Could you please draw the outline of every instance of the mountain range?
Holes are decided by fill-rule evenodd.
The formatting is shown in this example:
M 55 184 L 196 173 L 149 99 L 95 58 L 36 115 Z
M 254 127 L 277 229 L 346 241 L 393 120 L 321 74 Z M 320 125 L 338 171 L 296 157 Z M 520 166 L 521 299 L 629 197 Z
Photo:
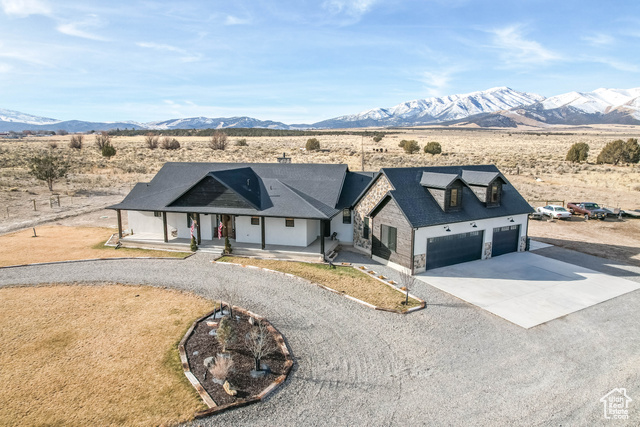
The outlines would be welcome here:
M 132 121 L 116 122 L 88 122 L 75 120 L 65 121 L 31 115 L 11 110 L 0 109 L 0 131 L 45 130 L 65 130 L 69 132 L 82 132 L 124 128 L 159 130 L 165 129 L 250 128 L 291 129 L 324 129 L 374 127 L 400 127 L 436 124 L 447 125 L 471 125 L 483 127 L 502 127 L 564 125 L 609 124 L 640 124 L 640 88 L 626 89 L 598 89 L 592 92 L 571 92 L 547 98 L 538 94 L 519 92 L 507 87 L 498 87 L 483 91 L 408 101 L 389 108 L 376 108 L 356 114 L 342 116 L 310 124 L 289 125 L 275 121 L 265 121 L 247 117 L 215 118 L 199 117 L 175 119 L 142 123 Z

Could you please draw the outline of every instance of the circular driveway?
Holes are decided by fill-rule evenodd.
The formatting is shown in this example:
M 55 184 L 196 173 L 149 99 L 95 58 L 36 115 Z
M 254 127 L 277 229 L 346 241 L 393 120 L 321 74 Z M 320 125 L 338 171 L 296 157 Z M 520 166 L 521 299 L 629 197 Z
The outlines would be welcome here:
M 222 286 L 237 292 L 241 299 L 237 304 L 266 317 L 285 337 L 294 357 L 295 364 L 287 383 L 264 402 L 197 421 L 193 425 L 352 425 L 516 425 L 567 424 L 593 425 L 602 422 L 602 404 L 599 399 L 614 388 L 626 387 L 630 398 L 640 401 L 640 385 L 637 368 L 640 364 L 639 320 L 640 292 L 634 292 L 538 327 L 526 330 L 422 283 L 416 285 L 414 293 L 429 303 L 426 309 L 407 315 L 376 311 L 296 279 L 259 270 L 210 263 L 207 254 L 198 254 L 186 260 L 104 260 L 0 269 L 0 286 L 15 284 L 112 282 L 172 287 L 215 299 Z M 629 425 L 635 425 L 640 419 L 640 409 L 632 407 Z

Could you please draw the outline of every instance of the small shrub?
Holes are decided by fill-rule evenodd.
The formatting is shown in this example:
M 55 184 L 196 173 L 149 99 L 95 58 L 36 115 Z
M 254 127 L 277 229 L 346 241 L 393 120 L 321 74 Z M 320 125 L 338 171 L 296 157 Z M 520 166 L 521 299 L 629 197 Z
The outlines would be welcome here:
M 106 132 L 101 132 L 100 134 L 96 134 L 95 137 L 95 144 L 98 149 L 98 150 L 102 151 L 105 145 L 106 145 L 110 144 L 111 140 L 111 139 L 110 135 Z
M 225 237 L 225 243 L 224 252 L 227 254 L 231 254 L 232 252 L 232 248 L 228 237 Z
M 192 252 L 196 252 L 198 248 L 195 237 L 191 237 L 190 248 L 190 249 Z
M 56 141 L 50 141 L 49 143 L 49 147 L 52 149 L 56 149 L 58 146 Z
M 238 139 L 235 143 L 236 146 L 248 146 L 246 138 L 241 138 L 243 139 Z
M 109 159 L 115 155 L 116 154 L 116 150 L 114 146 L 110 143 L 107 143 L 102 147 L 101 152 L 102 156 L 106 157 Z
M 72 135 L 69 145 L 70 148 L 79 150 L 82 148 L 83 142 L 83 135 Z
M 578 163 L 586 161 L 588 156 L 589 149 L 589 145 L 583 142 L 578 143 L 574 143 L 570 148 L 566 156 L 565 160 L 574 163 Z
M 175 150 L 180 149 L 180 144 L 178 140 L 174 138 L 171 138 L 167 136 L 163 138 L 160 144 L 160 148 L 167 150 Z
M 409 154 L 413 154 L 419 151 L 420 147 L 416 140 L 410 140 L 409 141 L 405 141 L 402 148 L 404 149 L 405 153 Z
M 70 167 L 69 162 L 58 156 L 54 155 L 44 154 L 46 155 L 36 156 L 29 160 L 29 171 L 35 178 L 46 182 L 50 191 L 52 191 L 53 182 L 59 178 L 65 178 Z
M 227 136 L 225 133 L 217 131 L 211 137 L 209 141 L 209 147 L 214 150 L 225 150 L 227 147 Z
M 318 139 L 314 138 L 311 138 L 307 140 L 305 147 L 307 151 L 316 151 L 320 149 L 320 143 Z
M 407 140 L 401 140 L 398 145 L 400 148 L 404 148 L 404 147 L 407 142 Z
M 378 142 L 379 142 L 383 139 L 384 135 L 385 134 L 378 134 L 373 137 L 373 141 L 377 143 Z
M 425 153 L 434 155 L 436 154 L 440 154 L 442 151 L 441 144 L 438 142 L 433 141 L 435 142 L 429 142 L 425 145 L 424 150 Z
M 225 381 L 228 377 L 231 372 L 233 372 L 234 364 L 233 359 L 229 356 L 230 357 L 225 357 L 220 354 L 217 354 L 214 361 L 213 365 L 209 367 L 209 371 L 214 378 L 220 381 Z
M 220 343 L 222 347 L 222 352 L 226 352 L 227 347 L 235 340 L 235 332 L 233 323 L 229 316 L 224 316 L 221 320 L 218 327 L 217 332 L 217 338 Z
M 157 148 L 159 143 L 159 136 L 150 133 L 145 136 L 145 143 L 147 147 L 147 148 L 152 149 L 152 150 Z

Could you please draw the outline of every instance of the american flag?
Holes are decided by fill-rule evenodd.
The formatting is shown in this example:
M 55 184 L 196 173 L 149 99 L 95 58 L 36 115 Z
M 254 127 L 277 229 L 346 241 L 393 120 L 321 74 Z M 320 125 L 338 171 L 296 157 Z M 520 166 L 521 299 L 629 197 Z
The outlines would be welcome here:
M 196 220 L 192 220 L 191 224 L 190 231 L 191 238 L 194 238 L 195 221 Z
M 218 237 L 220 240 L 222 236 L 223 224 L 221 221 L 218 227 Z

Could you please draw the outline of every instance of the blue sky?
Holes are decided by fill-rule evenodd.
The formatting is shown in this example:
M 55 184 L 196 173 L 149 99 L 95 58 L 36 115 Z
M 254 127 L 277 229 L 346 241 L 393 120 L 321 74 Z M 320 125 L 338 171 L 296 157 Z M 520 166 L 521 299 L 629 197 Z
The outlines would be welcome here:
M 246 116 L 292 123 L 308 123 L 378 107 L 389 107 L 404 101 L 443 95 L 465 93 L 500 86 L 551 96 L 575 90 L 589 92 L 600 87 L 623 88 L 640 87 L 640 3 L 636 0 L 603 1 L 575 0 L 536 1 L 532 0 L 333 0 L 135 1 L 0 0 L 0 107 L 63 120 L 113 121 L 124 120 L 146 121 L 195 116 L 219 117 Z

